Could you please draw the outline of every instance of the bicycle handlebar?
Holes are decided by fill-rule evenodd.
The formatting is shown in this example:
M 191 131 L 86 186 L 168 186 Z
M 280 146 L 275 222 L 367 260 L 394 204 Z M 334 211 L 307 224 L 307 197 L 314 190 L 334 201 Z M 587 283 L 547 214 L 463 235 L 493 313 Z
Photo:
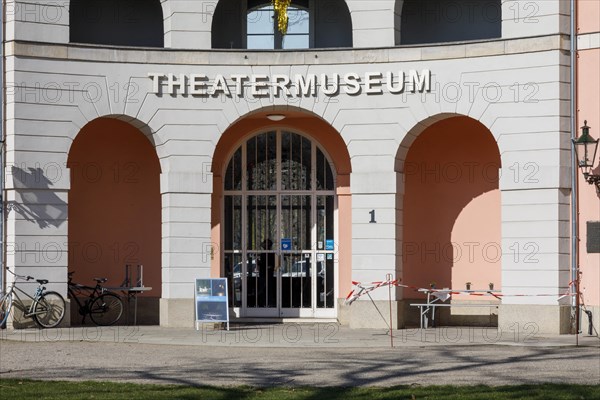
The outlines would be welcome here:
M 28 281 L 35 279 L 34 277 L 30 276 L 26 276 L 15 274 L 13 272 L 13 275 L 17 278 L 22 279 Z
M 68 272 L 68 281 L 67 283 L 69 288 L 78 289 L 91 290 L 95 290 L 99 289 L 102 291 L 106 291 L 106 289 L 101 286 L 100 282 L 96 281 L 96 286 L 91 287 L 93 286 L 84 285 L 79 283 L 73 282 L 72 277 L 72 275 L 76 272 L 74 271 L 70 271 L 72 272 Z
M 28 281 L 35 279 L 34 277 L 27 275 L 28 276 L 20 275 L 16 274 L 10 270 L 8 266 L 6 266 L 5 269 L 10 273 L 17 278 L 22 279 Z

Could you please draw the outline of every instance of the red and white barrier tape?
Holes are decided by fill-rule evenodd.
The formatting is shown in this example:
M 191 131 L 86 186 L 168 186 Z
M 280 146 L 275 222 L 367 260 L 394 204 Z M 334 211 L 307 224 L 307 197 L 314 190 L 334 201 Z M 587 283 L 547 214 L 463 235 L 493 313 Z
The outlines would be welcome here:
M 411 289 L 423 292 L 429 292 L 435 295 L 437 292 L 440 296 L 459 295 L 457 294 L 483 297 L 484 296 L 491 296 L 500 299 L 504 297 L 557 297 L 557 301 L 563 298 L 576 295 L 572 289 L 574 281 L 569 282 L 567 292 L 560 294 L 503 294 L 499 292 L 490 290 L 472 291 L 462 290 L 429 288 L 429 289 L 408 285 L 402 284 L 397 280 L 390 280 L 388 281 L 381 281 L 364 284 L 360 282 L 353 281 L 352 284 L 356 287 L 352 289 L 345 299 L 345 304 L 350 305 L 359 298 L 373 291 L 382 287 L 393 286 Z

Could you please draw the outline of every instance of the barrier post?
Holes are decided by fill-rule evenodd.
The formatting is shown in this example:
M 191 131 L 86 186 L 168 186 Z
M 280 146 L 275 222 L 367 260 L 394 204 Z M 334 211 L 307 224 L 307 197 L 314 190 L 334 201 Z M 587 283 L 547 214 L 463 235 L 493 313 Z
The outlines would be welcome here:
M 390 320 L 389 324 L 390 330 L 389 329 L 390 335 L 390 340 L 391 348 L 395 347 L 394 346 L 393 341 L 393 317 L 391 292 L 392 290 L 392 274 L 388 274 L 386 275 L 386 279 L 388 282 L 388 294 L 389 304 Z

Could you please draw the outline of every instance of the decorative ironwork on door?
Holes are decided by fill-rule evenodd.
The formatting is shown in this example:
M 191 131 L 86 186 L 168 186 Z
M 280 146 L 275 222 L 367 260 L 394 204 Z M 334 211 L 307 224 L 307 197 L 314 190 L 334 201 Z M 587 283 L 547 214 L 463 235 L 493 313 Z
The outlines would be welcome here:
M 336 204 L 334 171 L 325 154 L 315 142 L 300 134 L 283 130 L 260 133 L 246 140 L 231 156 L 224 179 L 223 236 L 222 240 L 224 273 L 230 285 L 230 307 L 238 308 L 242 316 L 282 317 L 287 316 L 309 317 L 330 316 L 335 307 L 335 214 Z

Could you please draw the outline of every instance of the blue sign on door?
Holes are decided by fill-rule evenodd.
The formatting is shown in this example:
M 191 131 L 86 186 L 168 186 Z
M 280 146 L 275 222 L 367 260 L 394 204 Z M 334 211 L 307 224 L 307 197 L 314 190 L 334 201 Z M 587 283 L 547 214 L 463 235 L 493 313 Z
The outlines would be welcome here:
M 325 250 L 334 250 L 334 240 L 326 240 L 326 246 Z
M 285 239 L 281 239 L 281 250 L 284 251 L 288 251 L 292 249 L 292 240 L 288 238 L 283 238 Z

